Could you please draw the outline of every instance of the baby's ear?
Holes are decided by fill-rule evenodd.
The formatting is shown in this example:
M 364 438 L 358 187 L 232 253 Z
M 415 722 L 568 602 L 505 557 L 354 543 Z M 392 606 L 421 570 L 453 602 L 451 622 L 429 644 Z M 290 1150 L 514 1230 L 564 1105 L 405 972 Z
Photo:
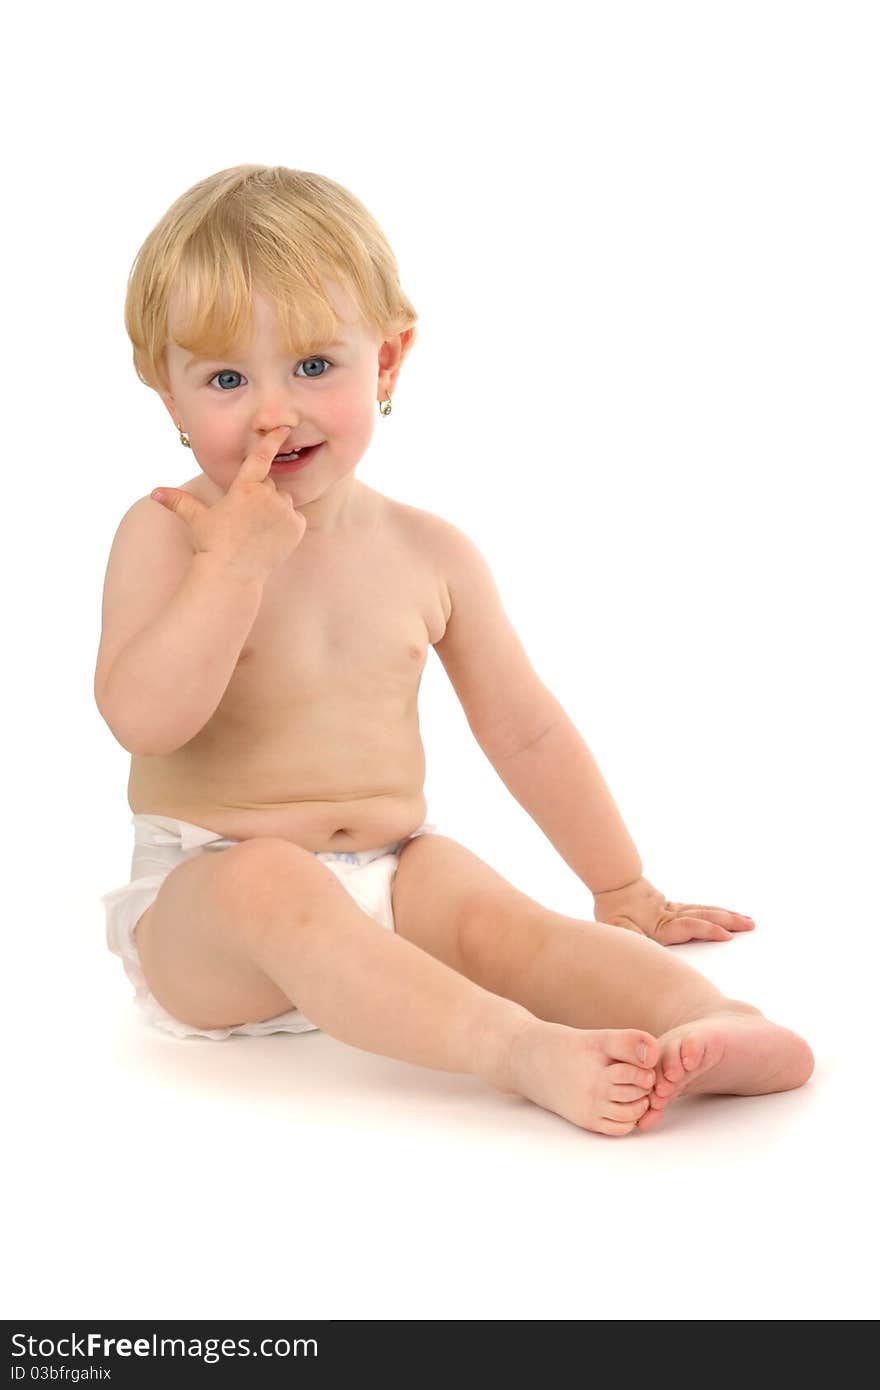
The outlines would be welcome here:
M 380 370 L 389 372 L 391 386 L 395 387 L 401 366 L 413 344 L 416 330 L 414 325 L 380 344 L 379 359 Z
M 415 325 L 403 331 L 399 336 L 400 346 L 400 362 L 402 363 L 414 344 L 417 330 Z

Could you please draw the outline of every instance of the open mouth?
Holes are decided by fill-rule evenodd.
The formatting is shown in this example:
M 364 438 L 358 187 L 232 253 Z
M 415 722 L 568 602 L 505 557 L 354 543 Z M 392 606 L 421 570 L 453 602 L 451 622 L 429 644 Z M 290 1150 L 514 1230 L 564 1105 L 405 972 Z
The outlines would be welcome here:
M 320 443 L 308 446 L 305 446 L 299 450 L 278 454 L 273 461 L 272 467 L 295 464 L 306 461 L 320 446 Z

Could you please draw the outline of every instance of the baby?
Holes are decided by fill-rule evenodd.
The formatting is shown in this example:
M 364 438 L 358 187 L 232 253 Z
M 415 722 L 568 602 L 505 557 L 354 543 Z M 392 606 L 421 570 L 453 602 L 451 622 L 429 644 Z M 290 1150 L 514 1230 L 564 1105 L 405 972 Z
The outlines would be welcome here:
M 387 417 L 418 316 L 399 285 L 397 262 L 380 227 L 354 195 L 326 177 L 282 167 L 243 165 L 202 180 L 177 200 L 147 237 L 130 275 L 124 315 L 139 378 L 158 393 L 200 469 L 189 481 L 136 500 L 116 529 L 106 573 L 94 695 L 105 722 L 132 757 L 128 793 L 136 833 L 130 882 L 104 896 L 109 947 L 120 956 L 149 1020 L 180 1037 L 324 1030 L 350 1045 L 427 1067 L 474 1074 L 501 1091 L 518 1094 L 588 1130 L 617 1137 L 656 1126 L 671 1099 L 700 1092 L 750 1095 L 799 1087 L 813 1072 L 809 1045 L 747 1003 L 730 999 L 664 947 L 693 939 L 722 940 L 755 924 L 730 910 L 667 901 L 649 882 L 600 771 L 572 722 L 529 663 L 480 551 L 454 524 L 368 488 L 355 474 L 374 432 L 376 402 Z M 505 784 L 593 894 L 596 921 L 568 918 L 529 898 L 466 848 L 427 825 L 417 695 L 429 645 L 443 662 L 477 742 Z

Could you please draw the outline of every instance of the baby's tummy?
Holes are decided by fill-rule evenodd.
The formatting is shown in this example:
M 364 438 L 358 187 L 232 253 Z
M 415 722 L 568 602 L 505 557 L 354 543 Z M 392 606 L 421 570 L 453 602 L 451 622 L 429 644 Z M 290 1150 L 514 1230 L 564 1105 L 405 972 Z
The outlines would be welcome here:
M 249 728 L 247 737 L 213 719 L 197 737 L 170 756 L 132 757 L 127 799 L 133 812 L 174 817 L 237 840 L 266 836 L 285 838 L 314 853 L 375 848 L 407 837 L 423 823 L 428 812 L 424 792 L 425 758 L 416 717 L 379 723 L 368 721 L 333 729 L 327 723 L 307 729 L 274 730 Z

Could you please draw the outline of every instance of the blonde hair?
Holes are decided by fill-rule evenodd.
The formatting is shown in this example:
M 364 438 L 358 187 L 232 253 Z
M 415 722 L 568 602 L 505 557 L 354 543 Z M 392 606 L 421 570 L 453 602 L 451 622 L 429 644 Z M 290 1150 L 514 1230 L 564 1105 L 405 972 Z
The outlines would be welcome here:
M 332 277 L 350 292 L 364 319 L 384 340 L 414 325 L 418 314 L 400 286 L 397 262 L 381 227 L 358 199 L 341 185 L 319 174 L 277 166 L 246 164 L 217 172 L 192 186 L 172 204 L 139 249 L 129 276 L 124 311 L 125 328 L 132 343 L 135 370 L 141 381 L 157 391 L 170 391 L 166 355 L 169 336 L 169 302 L 175 297 L 175 341 L 188 351 L 206 357 L 227 357 L 253 336 L 253 290 L 261 291 L 274 305 L 280 345 L 293 356 L 305 357 L 335 339 L 340 321 L 321 281 Z

